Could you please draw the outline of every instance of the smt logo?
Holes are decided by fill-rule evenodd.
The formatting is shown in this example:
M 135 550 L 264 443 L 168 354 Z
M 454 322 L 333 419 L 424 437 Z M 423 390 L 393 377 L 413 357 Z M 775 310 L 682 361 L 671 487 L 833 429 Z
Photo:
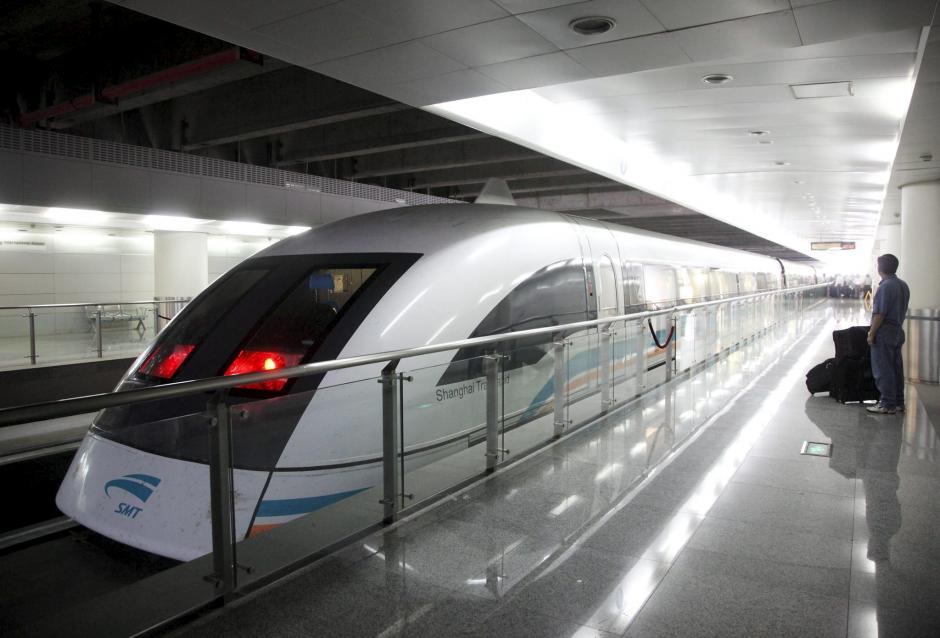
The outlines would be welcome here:
M 122 490 L 139 499 L 142 503 L 146 502 L 160 483 L 161 479 L 150 475 L 142 474 L 129 474 L 109 481 L 105 484 L 104 489 L 105 495 L 112 499 L 110 492 L 111 488 Z M 142 507 L 131 505 L 122 501 L 113 512 L 133 519 L 142 511 Z

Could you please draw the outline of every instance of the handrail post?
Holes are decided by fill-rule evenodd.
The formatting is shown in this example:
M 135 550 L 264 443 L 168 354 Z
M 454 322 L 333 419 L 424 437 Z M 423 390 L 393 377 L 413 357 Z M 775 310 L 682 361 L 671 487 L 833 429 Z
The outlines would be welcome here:
M 36 343 L 35 314 L 30 307 L 27 314 L 28 319 L 30 354 L 30 361 L 31 365 L 36 365 L 37 361 Z
M 676 343 L 679 337 L 678 332 L 676 317 L 675 313 L 669 313 L 668 318 L 667 325 L 671 326 L 672 330 L 672 337 L 667 345 L 665 350 L 666 358 L 665 360 L 666 364 L 665 380 L 668 382 L 673 378 L 675 365 Z
M 223 603 L 229 600 L 236 587 L 236 567 L 233 492 L 234 486 L 232 470 L 232 447 L 229 406 L 225 401 L 227 390 L 221 390 L 216 393 L 208 405 L 210 456 L 210 488 L 212 531 L 212 547 L 214 576 L 223 596 Z
M 98 358 L 102 358 L 103 354 L 103 350 L 102 323 L 101 321 L 102 317 L 102 309 L 99 304 L 96 309 L 97 337 L 97 354 Z
M 600 367 L 600 372 L 599 376 L 601 388 L 601 412 L 603 413 L 607 411 L 612 403 L 611 398 L 611 359 L 612 359 L 611 346 L 612 334 L 608 323 L 600 332 L 600 355 L 598 364 Z
M 485 397 L 486 407 L 486 440 L 485 465 L 487 473 L 492 473 L 497 468 L 500 452 L 498 445 L 499 426 L 498 409 L 499 385 L 498 375 L 499 367 L 499 356 L 491 354 L 483 357 L 484 368 L 486 383 L 486 393 Z
M 639 396 L 645 391 L 646 381 L 648 341 L 649 337 L 646 330 L 646 326 L 642 320 L 638 320 L 635 324 L 636 345 L 635 360 L 635 392 L 634 396 Z
M 558 438 L 563 434 L 567 424 L 565 413 L 567 402 L 566 361 L 566 349 L 569 345 L 564 338 L 553 343 L 554 367 L 554 438 Z
M 400 509 L 399 493 L 400 475 L 399 455 L 401 443 L 400 439 L 398 399 L 399 395 L 397 385 L 399 381 L 399 377 L 395 370 L 399 361 L 397 359 L 391 361 L 383 368 L 380 380 L 382 391 L 383 489 L 383 498 L 380 502 L 384 505 L 383 518 L 383 524 L 390 524 L 396 520 Z

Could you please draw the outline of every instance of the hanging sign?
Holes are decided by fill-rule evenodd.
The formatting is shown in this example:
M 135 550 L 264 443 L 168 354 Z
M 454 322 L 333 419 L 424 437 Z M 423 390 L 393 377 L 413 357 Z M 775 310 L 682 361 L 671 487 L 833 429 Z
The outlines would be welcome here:
M 832 241 L 830 242 L 811 242 L 811 250 L 817 251 L 828 250 L 855 250 L 856 246 L 855 242 L 842 242 Z

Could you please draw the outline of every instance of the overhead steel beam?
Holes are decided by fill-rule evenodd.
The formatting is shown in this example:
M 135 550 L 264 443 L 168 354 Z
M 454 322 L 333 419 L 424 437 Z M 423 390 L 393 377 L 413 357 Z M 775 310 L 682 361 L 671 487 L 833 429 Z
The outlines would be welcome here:
M 498 163 L 540 159 L 545 156 L 496 137 L 485 137 L 451 144 L 443 144 L 417 149 L 409 149 L 383 154 L 377 154 L 362 158 L 358 163 L 353 178 L 361 179 L 410 174 L 446 169 L 460 168 Z
M 278 167 L 283 167 L 306 163 L 332 160 L 387 152 L 483 138 L 485 134 L 462 128 L 452 127 L 414 133 L 406 133 L 378 138 L 299 151 L 277 162 Z
M 413 109 L 378 95 L 298 67 L 288 67 L 272 73 L 193 94 L 177 100 L 174 109 L 185 123 L 186 137 L 181 150 L 188 151 L 262 137 L 285 134 L 308 128 L 350 121 Z
M 575 179 L 555 178 L 548 180 L 515 180 L 510 183 L 510 189 L 514 195 L 522 193 L 541 193 L 576 190 L 581 191 L 588 189 L 605 188 L 622 188 L 622 185 L 611 180 L 603 180 L 592 174 L 588 173 L 583 177 L 579 177 Z M 463 189 L 453 195 L 456 197 L 467 198 L 478 196 L 482 189 Z
M 523 179 L 567 177 L 575 175 L 586 175 L 587 171 L 550 158 L 534 160 L 506 162 L 454 169 L 436 170 L 423 173 L 420 179 L 411 184 L 403 184 L 399 187 L 415 190 L 430 188 L 465 186 L 484 183 L 489 179 L 495 177 L 509 181 Z

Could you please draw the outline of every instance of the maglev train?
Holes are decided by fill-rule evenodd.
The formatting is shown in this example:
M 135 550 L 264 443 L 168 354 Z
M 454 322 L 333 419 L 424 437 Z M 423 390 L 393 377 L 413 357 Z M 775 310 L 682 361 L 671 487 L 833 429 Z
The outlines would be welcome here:
M 303 363 L 407 348 L 706 300 L 814 283 L 817 273 L 809 266 L 557 213 L 496 204 L 445 205 L 399 208 L 344 219 L 280 241 L 234 267 L 195 298 L 135 361 L 117 387 L 118 391 L 186 380 L 288 367 Z M 230 391 L 236 535 L 243 539 L 381 484 L 381 364 L 289 380 L 279 379 L 236 388 Z M 206 403 L 211 397 L 205 394 L 103 410 L 95 418 L 56 496 L 57 507 L 75 521 L 121 543 L 185 561 L 211 551 L 211 536 Z M 412 379 L 405 391 L 405 454 L 413 467 L 440 458 L 443 452 L 480 444 L 485 414 L 479 391 L 481 349 L 466 348 L 402 361 Z M 552 339 L 527 339 L 501 345 L 508 417 L 516 425 L 552 419 L 553 375 Z M 585 346 L 570 355 L 569 398 L 598 387 Z M 651 335 L 621 343 L 620 349 L 651 348 L 650 369 L 657 367 Z M 618 374 L 626 374 L 629 352 L 622 352 Z M 730 317 L 716 319 L 715 330 L 727 330 Z

